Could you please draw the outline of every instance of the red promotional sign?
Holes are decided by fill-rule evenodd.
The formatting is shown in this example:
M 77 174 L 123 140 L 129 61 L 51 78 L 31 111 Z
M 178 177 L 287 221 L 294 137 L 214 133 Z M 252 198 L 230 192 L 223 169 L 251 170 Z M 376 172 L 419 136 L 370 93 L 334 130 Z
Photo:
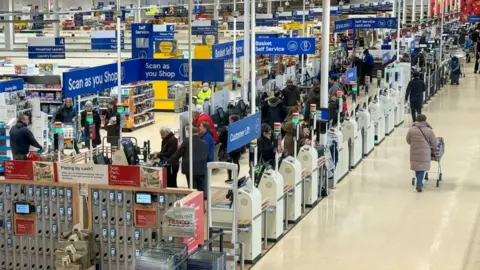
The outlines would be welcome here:
M 204 216 L 204 197 L 203 192 L 194 192 L 189 195 L 182 200 L 182 206 L 187 206 L 196 208 L 195 214 L 196 222 L 195 233 L 195 237 L 189 238 L 184 239 L 184 243 L 188 246 L 188 253 L 191 254 L 196 251 L 197 248 L 204 243 L 204 223 L 205 225 Z
M 30 161 L 10 160 L 6 160 L 4 163 L 4 176 L 6 180 L 25 180 L 32 181 L 34 180 L 34 176 L 33 163 Z
M 18 217 L 15 221 L 15 234 L 19 236 L 35 236 L 35 232 L 36 232 L 35 228 L 35 224 L 34 220 L 26 220 L 18 219 Z
M 141 227 L 147 227 L 151 228 L 156 226 L 157 214 L 157 212 L 152 210 L 136 210 L 136 218 L 135 225 Z
M 140 186 L 140 167 L 136 166 L 110 165 L 108 169 L 109 185 L 132 186 L 136 187 Z

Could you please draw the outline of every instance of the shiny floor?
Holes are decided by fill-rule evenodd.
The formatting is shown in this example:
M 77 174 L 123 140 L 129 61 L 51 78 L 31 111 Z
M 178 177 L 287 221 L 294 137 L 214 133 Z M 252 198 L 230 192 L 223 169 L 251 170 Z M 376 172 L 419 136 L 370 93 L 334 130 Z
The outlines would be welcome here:
M 426 185 L 423 193 L 416 193 L 411 184 L 412 173 L 409 169 L 409 148 L 405 141 L 405 136 L 411 121 L 407 114 L 405 124 L 398 128 L 334 189 L 330 196 L 326 198 L 253 267 L 254 270 L 288 269 L 371 270 L 480 270 L 480 236 L 479 230 L 480 182 L 476 169 L 480 169 L 480 124 L 478 126 L 480 97 L 480 75 L 471 74 L 472 67 L 466 67 L 467 77 L 462 79 L 460 86 L 446 86 L 426 106 L 424 110 L 437 136 L 445 137 L 446 152 L 442 161 L 443 181 L 439 188 L 435 187 L 434 174 Z M 159 127 L 166 125 L 178 130 L 178 116 L 171 114 L 157 114 L 157 120 L 155 124 L 130 134 L 140 139 L 151 139 L 153 150 L 160 149 L 160 142 L 157 138 Z M 222 183 L 226 175 L 216 174 L 213 182 Z M 247 174 L 247 163 L 244 157 L 241 175 Z M 186 186 L 185 177 L 179 173 L 179 185 Z M 432 164 L 432 170 L 436 172 L 437 164 Z

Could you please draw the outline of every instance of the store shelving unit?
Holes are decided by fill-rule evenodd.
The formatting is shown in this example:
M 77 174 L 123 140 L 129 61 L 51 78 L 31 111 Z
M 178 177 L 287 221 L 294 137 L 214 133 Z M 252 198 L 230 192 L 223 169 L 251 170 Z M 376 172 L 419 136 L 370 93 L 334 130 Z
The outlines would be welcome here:
M 122 98 L 121 102 L 123 106 L 128 108 L 128 113 L 126 113 L 125 118 L 123 130 L 127 131 L 131 131 L 155 122 L 155 116 L 153 112 L 154 108 L 154 91 L 152 82 L 139 82 L 134 84 L 122 86 Z

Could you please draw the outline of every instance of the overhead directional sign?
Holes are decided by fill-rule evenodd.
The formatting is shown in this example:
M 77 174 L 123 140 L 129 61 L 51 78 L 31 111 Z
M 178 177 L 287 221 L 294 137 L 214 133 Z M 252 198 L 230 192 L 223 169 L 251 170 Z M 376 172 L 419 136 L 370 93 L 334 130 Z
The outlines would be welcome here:
M 121 80 L 122 84 L 127 84 L 138 81 L 152 81 L 156 80 L 163 81 L 188 81 L 189 77 L 188 70 L 188 59 L 136 59 L 121 62 Z M 63 93 L 65 97 L 72 97 L 102 90 L 116 86 L 118 73 L 116 63 L 104 65 L 90 68 L 78 69 L 63 73 Z M 194 71 L 192 75 L 194 81 L 203 81 L 220 82 L 224 81 L 224 60 L 200 59 L 194 59 L 192 63 L 192 70 Z
M 14 79 L 10 80 L 0 81 L 0 93 L 9 92 L 13 92 L 18 91 L 23 89 L 24 84 L 24 80 L 22 79 Z
M 316 50 L 315 38 L 266 38 L 264 39 L 260 39 L 255 41 L 255 45 L 256 53 L 261 54 L 273 55 L 277 54 L 286 55 L 312 54 L 314 54 Z
M 116 50 L 117 48 L 117 31 L 113 30 L 101 30 L 97 31 L 91 31 L 91 49 L 94 50 Z M 121 49 L 124 49 L 124 32 L 125 31 L 121 30 L 120 35 Z
M 352 67 L 354 68 L 347 69 L 345 75 L 346 73 L 346 81 L 347 83 L 356 82 L 357 80 L 357 67 Z
M 131 25 L 132 37 L 132 59 L 139 58 L 149 58 L 149 53 L 150 47 L 154 45 L 150 45 L 150 37 L 151 39 L 153 25 L 146 23 L 135 23 Z
M 227 43 L 214 44 L 212 47 L 212 58 L 215 59 L 232 59 L 233 57 L 233 50 L 234 46 L 233 42 L 225 42 Z M 236 43 L 236 57 L 243 57 L 244 55 L 244 40 L 237 40 Z
M 65 39 L 62 37 L 33 37 L 28 39 L 28 59 L 65 59 Z
M 217 21 L 213 20 L 197 20 L 192 23 L 192 35 L 203 35 L 201 36 L 208 35 L 217 35 L 218 33 L 218 25 Z
M 244 118 L 234 123 L 230 124 L 228 128 L 227 154 L 251 142 L 255 139 L 259 138 L 261 134 L 261 113 L 257 111 L 257 113 Z
M 342 32 L 351 29 L 397 29 L 397 18 L 357 18 L 353 19 L 340 20 L 335 21 L 335 32 Z

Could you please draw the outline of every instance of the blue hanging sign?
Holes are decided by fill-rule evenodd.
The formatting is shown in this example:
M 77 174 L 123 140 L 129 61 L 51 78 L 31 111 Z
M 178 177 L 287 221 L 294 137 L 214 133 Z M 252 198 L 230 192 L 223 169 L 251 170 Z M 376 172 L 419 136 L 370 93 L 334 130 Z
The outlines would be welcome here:
M 32 16 L 32 20 L 37 21 L 32 24 L 32 30 L 40 30 L 44 29 L 44 14 L 37 14 Z
M 132 59 L 139 58 L 148 58 L 149 56 L 150 47 L 154 45 L 150 45 L 150 40 L 152 33 L 153 28 L 152 24 L 144 23 L 135 23 L 131 25 L 132 37 L 132 42 L 131 40 L 132 48 Z
M 248 144 L 261 136 L 261 113 L 257 111 L 257 113 L 244 118 L 236 122 L 229 125 L 228 130 L 227 153 L 229 153 L 243 146 Z
M 62 37 L 37 37 L 33 38 L 28 38 L 28 59 L 65 59 L 65 39 Z
M 239 30 L 244 30 L 244 24 L 245 26 L 244 22 L 241 22 L 237 21 L 236 24 L 236 29 Z M 232 22 L 228 22 L 228 28 L 229 30 L 233 30 L 234 28 L 234 23 Z
M 256 53 L 261 54 L 270 55 L 274 55 L 278 54 L 283 55 L 291 55 L 310 54 L 314 54 L 316 50 L 315 38 L 269 38 L 267 39 L 260 39 L 255 41 L 255 45 Z
M 74 26 L 79 27 L 79 26 L 83 26 L 84 24 L 83 13 L 81 12 L 79 13 L 75 13 L 74 16 Z
M 273 38 L 278 38 L 283 35 L 282 34 L 276 33 L 264 33 L 266 34 L 261 33 L 257 33 L 256 35 L 256 39 Z
M 13 92 L 18 91 L 23 89 L 24 85 L 24 80 L 22 79 L 14 79 L 10 80 L 0 81 L 0 93 L 9 92 Z
M 218 35 L 218 24 L 215 20 L 212 20 L 208 21 L 195 21 L 192 25 L 192 35 L 199 35 L 203 36 L 208 35 Z
M 256 26 L 278 26 L 278 20 L 276 15 L 272 14 L 256 14 L 255 20 Z
M 480 16 L 478 15 L 474 15 L 476 16 L 469 16 L 467 17 L 467 21 L 470 23 L 475 23 L 480 22 Z
M 103 9 L 104 7 L 104 2 L 98 2 L 97 5 L 98 10 L 99 9 Z
M 347 69 L 345 74 L 346 76 L 346 82 L 348 83 L 352 82 L 356 82 L 357 80 L 357 67 L 352 67 L 354 68 Z
M 136 59 L 121 62 L 121 81 L 123 85 L 138 81 L 152 81 L 156 80 L 165 81 L 188 81 L 188 59 Z M 91 93 L 117 86 L 117 63 L 105 65 L 90 68 L 78 69 L 63 73 L 63 95 L 66 97 L 74 97 L 80 95 Z M 194 71 L 192 75 L 194 81 L 206 81 L 219 82 L 224 81 L 224 60 L 198 59 L 194 59 L 192 63 L 192 70 Z
M 233 42 L 228 42 L 224 43 L 214 44 L 212 47 L 212 59 L 232 59 L 233 57 Z M 243 57 L 244 55 L 244 40 L 237 40 L 236 43 L 236 57 Z
M 396 29 L 397 27 L 397 19 L 395 18 L 354 18 L 356 19 L 352 19 L 354 29 Z
M 91 49 L 94 50 L 116 50 L 117 48 L 117 31 L 115 30 L 101 30 L 97 31 L 91 31 Z M 124 49 L 124 32 L 122 29 L 120 35 L 121 49 Z
M 387 64 L 390 60 L 390 52 L 385 52 L 382 56 L 382 63 L 383 65 Z
M 351 19 L 348 19 L 344 20 L 338 20 L 334 22 L 334 32 L 343 32 L 353 28 L 353 22 Z

